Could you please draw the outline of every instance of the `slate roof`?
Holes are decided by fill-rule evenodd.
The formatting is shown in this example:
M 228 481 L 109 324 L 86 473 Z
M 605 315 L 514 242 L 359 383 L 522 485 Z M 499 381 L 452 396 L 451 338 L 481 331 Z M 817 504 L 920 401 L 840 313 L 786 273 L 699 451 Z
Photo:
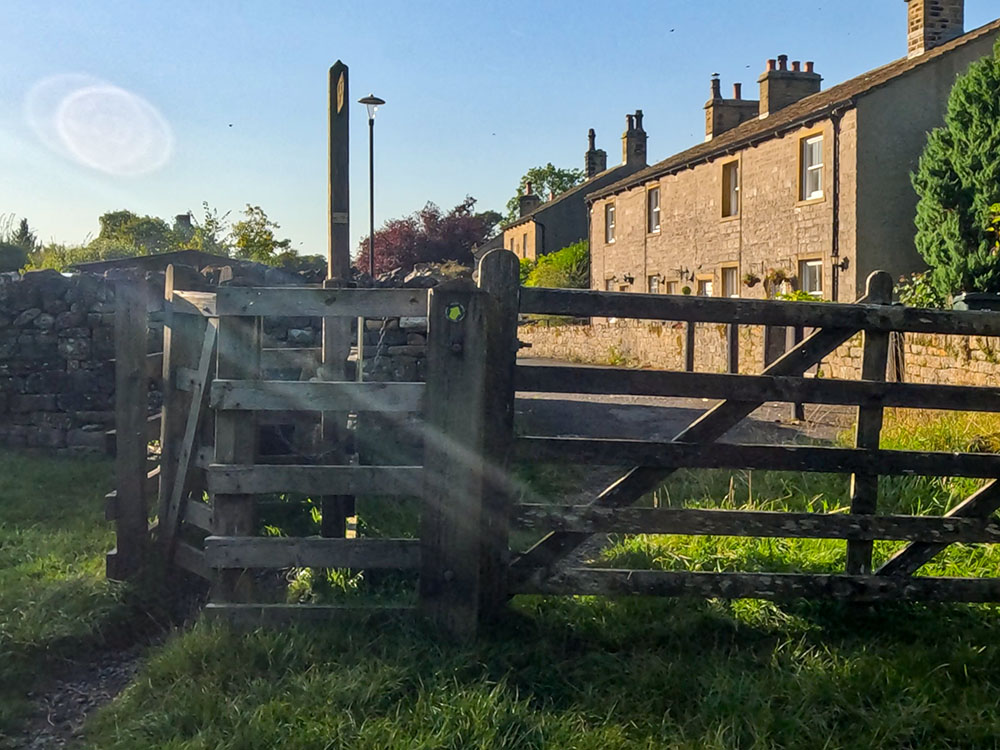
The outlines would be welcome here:
M 837 109 L 854 106 L 854 100 L 956 49 L 1000 30 L 1000 18 L 916 57 L 900 59 L 798 101 L 763 119 L 750 120 L 708 141 L 676 154 L 586 196 L 588 201 L 614 194 L 668 174 L 674 173 L 708 160 L 729 154 L 753 144 L 801 126 L 806 122 L 825 117 Z
M 619 164 L 595 175 L 582 183 L 561 193 L 551 200 L 541 203 L 533 210 L 509 223 L 501 226 L 500 233 L 532 219 L 544 211 L 568 199 L 582 194 L 586 197 L 587 189 L 594 180 L 607 177 L 617 171 L 625 169 L 628 165 L 624 164 Z

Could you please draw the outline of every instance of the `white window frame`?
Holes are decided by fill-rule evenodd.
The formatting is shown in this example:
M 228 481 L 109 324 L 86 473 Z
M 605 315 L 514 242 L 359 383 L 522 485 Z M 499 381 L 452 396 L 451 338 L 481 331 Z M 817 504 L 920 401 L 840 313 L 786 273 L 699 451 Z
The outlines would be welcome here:
M 674 295 L 679 295 L 680 283 L 678 280 L 670 280 L 665 282 L 665 294 Z
M 740 216 L 740 160 L 736 160 L 723 164 L 723 187 L 722 218 L 734 218 Z M 734 177 L 733 184 L 729 184 L 727 178 L 730 174 Z M 728 202 L 728 214 L 727 211 L 727 200 Z
M 660 294 L 661 284 L 660 276 L 657 274 L 647 275 L 647 293 L 652 294 Z
M 822 259 L 805 259 L 798 262 L 798 281 L 799 289 L 817 298 L 822 298 L 823 294 L 823 263 Z M 806 269 L 812 269 L 814 272 L 814 277 L 816 281 L 816 288 L 807 288 L 806 282 L 807 278 Z
M 737 266 L 725 266 L 720 269 L 722 295 L 725 297 L 736 298 L 740 298 L 739 270 Z M 727 275 L 731 275 L 732 282 L 731 287 L 726 281 Z
M 800 149 L 801 174 L 800 199 L 804 201 L 820 199 L 824 197 L 823 185 L 824 175 L 823 134 L 816 134 L 802 138 Z M 818 144 L 818 162 L 810 162 L 809 158 L 814 144 Z M 810 179 L 815 180 L 815 188 L 810 189 Z
M 615 242 L 615 231 L 616 227 L 615 218 L 616 210 L 614 201 L 605 204 L 605 241 L 607 245 Z
M 647 189 L 647 233 L 660 233 L 660 188 L 657 186 Z
M 696 280 L 696 284 L 695 288 L 696 296 L 703 296 L 710 297 L 714 296 L 714 278 L 701 278 Z

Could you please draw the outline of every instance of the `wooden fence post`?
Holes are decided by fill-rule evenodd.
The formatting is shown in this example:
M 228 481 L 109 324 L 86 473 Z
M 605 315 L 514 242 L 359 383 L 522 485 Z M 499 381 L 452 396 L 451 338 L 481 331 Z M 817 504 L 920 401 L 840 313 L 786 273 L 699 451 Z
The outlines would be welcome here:
M 173 534 L 172 524 L 177 520 L 170 512 L 171 501 L 177 481 L 186 482 L 186 477 L 178 477 L 178 458 L 191 406 L 191 394 L 178 387 L 178 374 L 182 367 L 192 370 L 197 368 L 207 321 L 203 316 L 174 313 L 170 306 L 175 291 L 203 289 L 202 278 L 193 267 L 169 265 L 166 272 L 164 294 L 165 308 L 164 343 L 162 376 L 163 402 L 161 411 L 160 468 L 158 515 L 161 525 L 158 532 L 158 539 L 165 560 L 172 554 Z
M 322 365 L 319 372 L 321 381 L 347 381 L 347 360 L 350 350 L 351 318 L 341 317 L 328 317 L 322 319 Z M 322 416 L 322 463 L 336 465 L 347 463 L 346 441 L 347 437 L 347 414 L 343 412 L 324 412 Z M 321 536 L 328 538 L 345 537 L 347 528 L 347 518 L 355 513 L 355 497 L 350 495 L 330 495 L 321 497 Z M 324 282 L 324 289 L 343 288 L 347 283 L 339 279 L 331 279 Z M 358 369 L 363 366 L 361 359 L 363 353 L 359 347 Z
M 260 318 L 227 316 L 219 318 L 217 366 L 218 379 L 250 380 L 259 378 L 261 339 Z M 228 410 L 216 413 L 215 463 L 246 465 L 255 463 L 256 455 L 257 431 L 254 411 Z M 254 497 L 250 495 L 217 493 L 213 499 L 213 534 L 217 536 L 252 536 L 255 529 Z M 251 581 L 242 570 L 222 570 L 218 575 L 213 600 L 227 602 L 250 601 L 252 597 Z M 232 287 L 221 287 L 218 292 L 220 298 Z
M 420 590 L 420 609 L 435 623 L 452 636 L 465 639 L 475 636 L 479 617 L 482 534 L 485 496 L 488 490 L 486 453 L 491 442 L 486 422 L 489 400 L 495 396 L 485 390 L 494 364 L 488 360 L 490 331 L 497 319 L 495 298 L 464 280 L 443 284 L 430 291 L 428 306 L 426 413 L 427 433 L 424 442 L 424 480 L 421 525 L 422 556 Z
M 868 381 L 885 381 L 888 356 L 889 333 L 885 331 L 864 331 L 863 336 L 863 355 L 861 379 Z M 878 474 L 853 474 L 851 480 L 851 514 L 873 514 L 877 511 L 878 489 Z M 883 407 L 879 406 L 860 406 L 857 413 L 856 448 L 878 449 L 883 419 Z M 848 541 L 846 568 L 848 574 L 867 574 L 871 572 L 873 543 L 869 540 Z M 892 299 L 893 281 L 891 275 L 883 271 L 872 272 L 867 281 L 867 300 L 873 304 L 891 304 Z
M 491 295 L 497 306 L 497 320 L 489 329 L 485 391 L 487 395 L 485 424 L 487 431 L 486 456 L 489 462 L 488 484 L 483 507 L 480 582 L 480 620 L 492 617 L 506 604 L 509 555 L 509 525 L 512 506 L 511 483 L 508 477 L 508 462 L 513 443 L 514 415 L 514 374 L 517 350 L 517 327 L 520 283 L 518 257 L 510 251 L 499 249 L 486 253 L 480 260 L 478 282 L 480 288 Z
M 688 372 L 693 372 L 695 368 L 695 354 L 696 324 L 692 321 L 685 321 L 685 334 L 683 351 L 684 361 L 684 369 Z
M 727 372 L 734 374 L 739 374 L 739 325 L 735 323 L 729 323 L 726 328 L 727 340 Z
M 142 569 L 147 557 L 149 540 L 147 487 L 147 420 L 149 385 L 147 366 L 148 287 L 142 279 L 134 282 L 124 281 L 116 285 L 115 349 L 116 517 L 117 546 L 107 557 L 107 578 L 123 581 L 136 576 Z

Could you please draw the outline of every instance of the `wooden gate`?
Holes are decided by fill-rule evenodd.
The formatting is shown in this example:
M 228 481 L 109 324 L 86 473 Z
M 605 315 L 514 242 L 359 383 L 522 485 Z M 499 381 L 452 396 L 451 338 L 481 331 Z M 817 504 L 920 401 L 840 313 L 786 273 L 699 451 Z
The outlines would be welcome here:
M 892 599 L 974 601 L 1000 600 L 1000 579 L 950 579 L 913 576 L 920 567 L 950 543 L 1000 542 L 1000 527 L 990 519 L 1000 505 L 1000 455 L 881 450 L 879 442 L 884 406 L 1000 412 L 1000 389 L 885 382 L 889 335 L 892 331 L 990 336 L 1000 335 L 1000 314 L 911 309 L 891 304 L 892 279 L 880 271 L 869 276 L 866 294 L 854 305 L 531 289 L 520 290 L 521 313 L 752 325 L 805 327 L 813 332 L 757 375 L 625 370 L 608 368 L 517 367 L 515 389 L 539 392 L 679 396 L 722 400 L 668 442 L 517 437 L 513 451 L 520 460 L 634 466 L 584 506 L 521 505 L 512 509 L 512 523 L 519 527 L 552 531 L 511 564 L 510 593 L 687 595 L 735 598 L 829 597 L 862 600 Z M 841 575 L 640 571 L 565 567 L 563 560 L 595 532 L 843 539 L 847 546 L 846 570 Z M 683 467 L 787 470 L 851 474 L 849 514 L 736 511 L 683 508 L 629 508 L 673 473 Z M 851 448 L 716 444 L 717 440 L 764 403 L 773 401 L 857 406 L 856 445 Z M 878 515 L 878 476 L 917 475 L 977 477 L 991 480 L 943 517 Z M 864 336 L 860 381 L 808 378 L 802 374 L 861 330 Z M 872 543 L 877 539 L 911 542 L 877 570 L 872 570 Z

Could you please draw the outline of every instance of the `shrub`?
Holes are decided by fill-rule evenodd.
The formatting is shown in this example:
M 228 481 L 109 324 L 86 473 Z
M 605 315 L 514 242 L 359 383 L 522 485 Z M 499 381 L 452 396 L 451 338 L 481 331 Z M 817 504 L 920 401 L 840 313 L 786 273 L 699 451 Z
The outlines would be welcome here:
M 526 287 L 571 288 L 587 289 L 590 284 L 590 266 L 589 243 L 584 240 L 568 246 L 558 251 L 540 257 L 524 282 Z
M 519 273 L 520 283 L 522 286 L 526 285 L 528 278 L 535 267 L 535 263 L 533 260 L 526 258 L 521 258 L 519 261 Z
M 991 208 L 1000 201 L 1000 100 L 996 93 L 1000 88 L 1000 46 L 999 42 L 991 55 L 971 65 L 966 73 L 958 78 L 950 95 L 944 126 L 931 133 L 912 182 L 919 197 L 916 219 L 916 248 L 930 267 L 930 282 L 942 299 L 959 292 L 1000 292 L 1000 265 L 995 232 L 990 231 L 996 216 Z

